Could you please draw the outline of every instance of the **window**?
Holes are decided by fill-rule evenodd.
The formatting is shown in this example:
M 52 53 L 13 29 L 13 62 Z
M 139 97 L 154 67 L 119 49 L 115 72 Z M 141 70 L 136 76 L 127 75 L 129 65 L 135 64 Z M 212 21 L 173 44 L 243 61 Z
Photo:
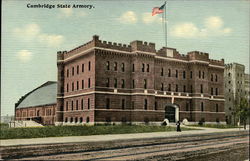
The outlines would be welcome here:
M 81 100 L 81 110 L 85 109 L 84 108 L 84 102 L 82 98 Z
M 116 61 L 115 63 L 114 61 L 114 71 L 117 71 L 117 66 L 118 66 Z
M 122 63 L 121 68 L 122 72 L 126 71 L 125 70 L 125 65 L 126 64 Z
M 156 101 L 155 102 L 155 110 L 159 109 L 158 108 L 158 105 Z
M 123 78 L 122 81 L 121 88 L 125 88 L 125 80 Z
M 82 80 L 82 89 L 84 89 L 84 80 Z
M 219 112 L 219 107 L 217 103 L 216 106 L 216 112 Z
M 199 71 L 199 78 L 201 78 L 201 71 Z
M 187 102 L 186 103 L 186 111 L 189 111 L 189 106 Z
M 106 63 L 106 70 L 110 70 L 110 62 L 108 60 Z
M 74 82 L 72 82 L 72 91 L 74 91 Z
M 232 76 L 231 75 L 231 73 L 228 73 L 228 77 Z
M 176 83 L 176 92 L 178 92 L 178 85 Z
M 213 88 L 211 88 L 211 95 L 213 95 Z
M 135 88 L 135 80 L 133 78 L 132 83 L 132 88 Z
M 67 116 L 65 119 L 65 122 L 68 122 Z
M 165 84 L 161 83 L 161 91 L 165 90 L 164 89 L 164 85 Z
M 73 112 L 74 107 L 73 109 L 74 104 L 73 100 L 72 102 L 71 100 L 71 109 Z
M 67 83 L 67 93 L 69 90 L 69 85 Z
M 66 111 L 68 111 L 68 100 L 66 103 Z
M 106 87 L 109 87 L 109 78 L 107 78 L 106 81 Z
M 70 118 L 70 122 L 73 122 L 73 118 Z
M 117 79 L 115 77 L 114 82 L 114 88 L 117 88 Z
M 147 72 L 151 71 L 150 70 L 150 67 L 148 63 L 147 65 Z
M 88 79 L 88 87 L 89 89 L 91 85 L 91 81 L 89 77 Z
M 80 118 L 80 123 L 84 122 L 83 121 L 83 118 L 81 116 Z
M 79 74 L 79 65 L 77 65 L 77 74 Z
M 171 69 L 168 69 L 168 77 L 171 77 Z
M 168 91 L 171 91 L 171 84 L 168 84 Z
M 202 75 L 203 80 L 205 77 L 205 72 L 203 70 Z
M 69 69 L 67 69 L 67 77 L 69 77 Z
M 76 100 L 76 110 L 78 110 L 78 100 Z
M 218 88 L 216 88 L 215 94 L 218 95 Z
M 204 105 L 202 101 L 201 103 L 201 110 L 203 113 L 204 109 Z
M 72 67 L 72 76 L 74 76 L 74 67 Z
M 79 90 L 79 82 L 77 80 L 77 90 Z
M 183 79 L 186 79 L 186 73 L 187 72 L 183 71 Z
M 110 109 L 110 99 L 108 98 L 106 98 L 106 109 Z
M 216 74 L 215 76 L 215 80 L 217 83 L 218 79 L 218 76 Z
M 211 74 L 211 81 L 213 81 L 213 74 Z
M 132 72 L 135 72 L 135 65 L 133 63 L 132 68 Z
M 147 99 L 145 99 L 144 102 L 144 110 L 147 110 Z
M 228 81 L 228 84 L 231 84 L 231 81 Z
M 201 83 L 200 88 L 200 93 L 203 93 L 203 85 Z
M 125 99 L 122 99 L 122 108 L 124 111 L 125 107 Z
M 161 76 L 165 75 L 164 74 L 164 70 L 165 69 L 161 68 Z
M 193 93 L 193 86 L 191 84 L 190 89 L 190 93 Z
M 178 70 L 176 70 L 176 78 L 178 78 Z
M 190 79 L 192 79 L 193 75 L 192 77 L 193 73 L 192 70 L 191 72 L 190 70 Z
M 91 62 L 89 60 L 88 64 L 89 72 L 91 69 Z
M 148 80 L 144 79 L 144 89 L 147 89 L 147 81 Z
M 82 72 L 84 72 L 84 64 L 82 64 Z
M 186 86 L 184 84 L 183 88 L 183 92 L 186 92 Z
M 145 68 L 145 64 L 142 64 L 142 71 L 143 73 L 145 69 L 143 68 Z
M 90 98 L 88 98 L 88 109 L 90 109 Z
M 90 120 L 88 116 L 86 119 L 86 123 L 89 123 Z

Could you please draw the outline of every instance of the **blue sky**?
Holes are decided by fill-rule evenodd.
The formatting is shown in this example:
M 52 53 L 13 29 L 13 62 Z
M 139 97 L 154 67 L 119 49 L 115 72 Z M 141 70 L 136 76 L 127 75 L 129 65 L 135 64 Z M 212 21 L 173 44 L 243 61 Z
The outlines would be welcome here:
M 10 115 L 14 114 L 14 105 L 21 96 L 49 80 L 56 81 L 57 77 L 56 52 L 62 50 L 69 50 L 91 40 L 93 35 L 99 35 L 100 39 L 115 42 L 128 44 L 134 40 L 140 40 L 156 43 L 156 48 L 158 49 L 165 45 L 161 21 L 161 15 L 151 17 L 151 12 L 153 7 L 161 6 L 165 1 L 145 1 L 141 0 L 133 1 L 82 1 L 78 0 L 72 1 L 55 1 L 57 0 L 31 1 L 3 0 L 2 15 L 2 30 L 1 37 L 2 41 L 1 92 L 1 109 L 2 115 Z M 218 1 L 205 1 L 193 0 L 187 1 L 179 0 L 171 0 L 167 2 L 168 47 L 176 48 L 181 54 L 196 50 L 209 53 L 211 59 L 219 59 L 224 58 L 226 63 L 236 62 L 246 65 L 246 72 L 249 72 L 249 15 L 250 1 L 244 0 Z M 57 8 L 51 9 L 43 8 L 37 9 L 31 8 L 27 8 L 27 3 L 34 4 L 48 4 L 53 5 L 62 4 L 95 5 L 93 9 L 76 8 L 62 9 Z

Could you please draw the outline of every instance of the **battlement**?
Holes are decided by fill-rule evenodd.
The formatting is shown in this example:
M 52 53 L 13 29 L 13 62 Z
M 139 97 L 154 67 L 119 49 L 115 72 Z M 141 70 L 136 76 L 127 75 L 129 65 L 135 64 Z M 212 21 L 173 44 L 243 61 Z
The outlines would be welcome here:
M 58 51 L 57 54 L 57 60 L 64 60 L 64 55 L 67 54 L 67 51 Z
M 141 51 L 150 52 L 154 52 L 155 54 L 156 50 L 155 47 L 155 43 L 151 43 L 150 41 L 150 43 L 137 40 L 130 42 L 131 47 L 132 51 Z
M 190 51 L 192 52 L 188 52 L 189 61 L 190 60 L 197 60 L 208 61 L 209 59 L 209 54 L 207 53 L 196 51 Z
M 96 44 L 97 47 L 99 47 L 111 49 L 124 51 L 131 52 L 131 46 L 126 44 L 118 43 L 114 42 L 110 42 L 99 40 L 98 41 Z
M 219 60 L 209 59 L 209 63 L 212 65 L 215 65 L 224 66 L 224 59 Z

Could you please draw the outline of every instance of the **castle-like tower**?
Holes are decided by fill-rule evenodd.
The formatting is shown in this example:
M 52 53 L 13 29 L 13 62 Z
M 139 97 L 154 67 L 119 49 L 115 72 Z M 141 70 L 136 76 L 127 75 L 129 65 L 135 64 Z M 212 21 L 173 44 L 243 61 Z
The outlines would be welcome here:
M 57 52 L 58 78 L 58 89 L 56 119 L 56 124 L 109 123 L 113 122 L 118 123 L 124 122 L 139 123 L 160 123 L 166 118 L 171 122 L 186 119 L 190 122 L 196 122 L 200 121 L 211 122 L 225 122 L 224 103 L 224 60 L 210 60 L 208 54 L 196 51 L 190 52 L 186 55 L 180 55 L 176 49 L 164 47 L 156 52 L 155 43 L 150 43 L 139 41 L 134 41 L 127 45 L 102 41 L 95 35 L 91 41 L 70 51 Z

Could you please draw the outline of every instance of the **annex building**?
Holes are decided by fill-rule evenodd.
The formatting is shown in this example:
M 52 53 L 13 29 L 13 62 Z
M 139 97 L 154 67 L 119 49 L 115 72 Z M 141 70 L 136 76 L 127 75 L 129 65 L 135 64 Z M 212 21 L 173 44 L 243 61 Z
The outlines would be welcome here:
M 163 47 L 159 50 L 154 49 L 156 44 L 139 41 L 133 41 L 128 45 L 103 41 L 95 35 L 92 40 L 70 51 L 61 51 L 57 52 L 57 57 L 58 75 L 56 104 L 52 104 L 55 109 L 53 115 L 53 124 L 58 125 L 108 123 L 139 123 L 160 124 L 165 118 L 172 122 L 181 121 L 185 119 L 192 123 L 196 123 L 201 121 L 208 123 L 225 122 L 224 101 L 224 60 L 213 60 L 209 58 L 209 54 L 201 52 L 195 51 L 190 52 L 185 55 L 180 54 L 176 49 Z

